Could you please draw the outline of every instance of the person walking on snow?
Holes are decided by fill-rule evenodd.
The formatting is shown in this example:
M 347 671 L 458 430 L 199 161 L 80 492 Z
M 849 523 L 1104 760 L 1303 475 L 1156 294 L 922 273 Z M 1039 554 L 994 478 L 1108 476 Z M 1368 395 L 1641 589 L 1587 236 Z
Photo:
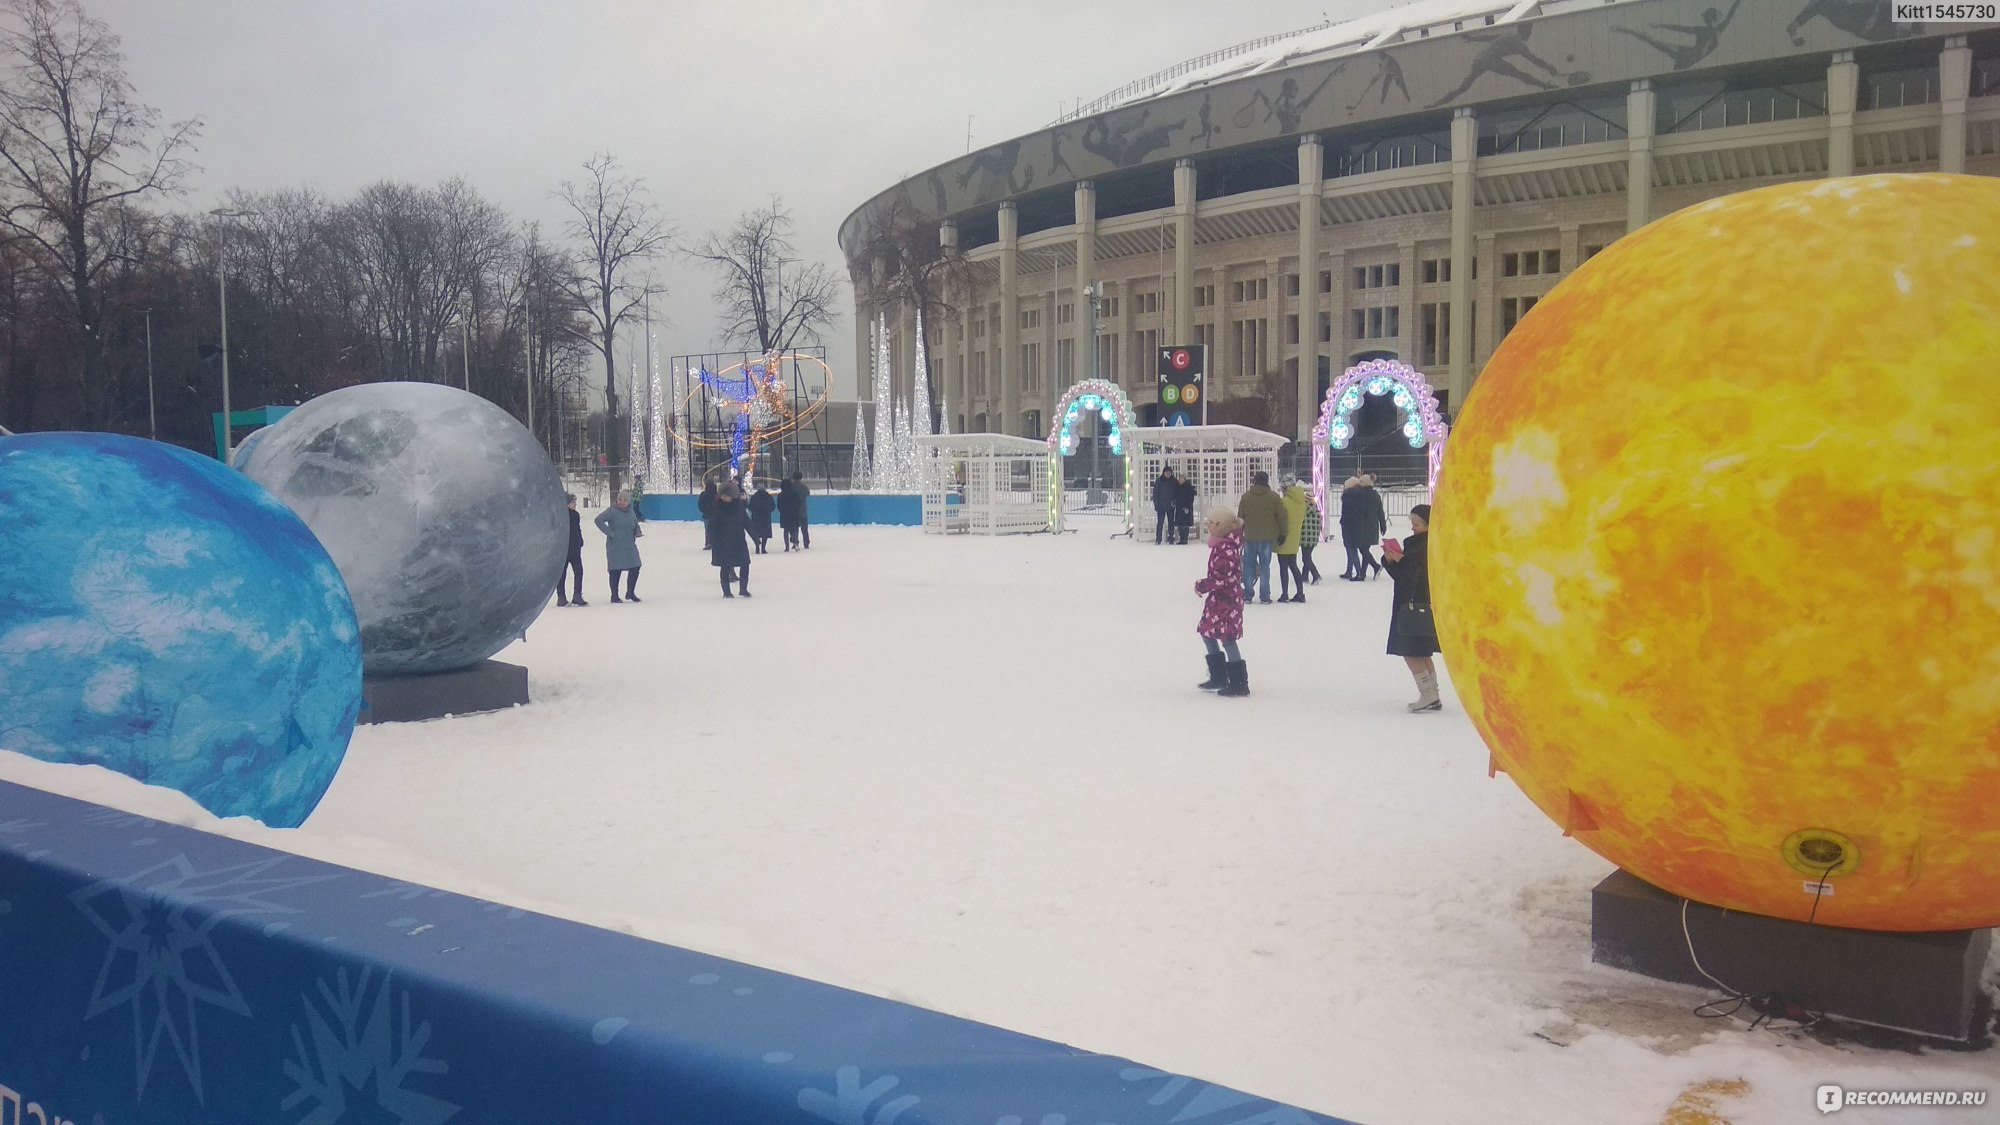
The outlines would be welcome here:
M 1241 578 L 1243 571 L 1243 523 L 1235 514 L 1219 508 L 1207 517 L 1205 529 L 1210 549 L 1206 576 L 1196 582 L 1194 592 L 1205 596 L 1204 609 L 1196 629 L 1207 649 L 1208 680 L 1196 686 L 1204 690 L 1217 690 L 1221 696 L 1238 697 L 1248 695 L 1247 668 L 1237 644 L 1243 633 L 1243 611 L 1246 597 Z
M 748 502 L 750 536 L 754 542 L 756 554 L 767 554 L 767 544 L 772 532 L 772 516 L 776 503 L 763 484 L 759 483 Z
M 604 509 L 594 520 L 594 524 L 606 537 L 606 560 L 610 581 L 610 600 L 615 604 L 620 602 L 619 578 L 621 571 L 625 576 L 625 601 L 639 602 L 636 591 L 641 561 L 635 540 L 643 534 L 631 505 L 629 490 L 620 490 L 612 507 Z
M 1255 590 L 1261 604 L 1271 604 L 1270 575 L 1273 548 L 1284 538 L 1286 517 L 1283 501 L 1269 486 L 1269 472 L 1257 471 L 1252 476 L 1252 486 L 1241 497 L 1235 514 L 1242 523 L 1243 551 L 1243 580 L 1245 602 L 1253 595 L 1253 585 L 1261 583 L 1261 589 Z
M 1194 511 L 1197 500 L 1197 490 L 1192 474 L 1179 479 L 1176 490 L 1175 507 L 1175 521 L 1178 525 L 1178 543 L 1185 546 L 1188 542 L 1194 520 Z
M 1390 540 L 1384 543 L 1386 566 L 1394 584 L 1394 600 L 1386 652 L 1403 658 L 1419 688 L 1420 697 L 1407 708 L 1414 713 L 1442 710 L 1437 674 L 1432 658 L 1438 651 L 1428 582 L 1427 535 L 1430 504 L 1415 504 L 1409 515 L 1413 533 L 1397 547 Z
M 1375 478 L 1373 474 L 1363 474 L 1358 472 L 1343 485 L 1340 509 L 1341 537 L 1347 553 L 1348 569 L 1342 578 L 1352 581 L 1365 580 L 1371 567 L 1380 574 L 1384 568 L 1373 557 L 1371 548 L 1387 530 L 1387 520 L 1380 495 L 1374 488 Z
M 783 533 L 784 549 L 787 553 L 798 548 L 803 498 L 795 487 L 792 479 L 787 478 L 781 481 L 776 504 L 780 525 Z
M 703 549 L 709 549 L 712 545 L 713 537 L 711 519 L 718 491 L 718 487 L 714 477 L 705 479 L 704 487 L 698 497 L 697 506 L 702 519 L 704 530 L 704 540 Z
M 1304 490 L 1293 477 L 1288 475 L 1283 480 L 1282 502 L 1285 512 L 1284 536 L 1276 550 L 1280 571 L 1281 592 L 1278 602 L 1305 602 L 1304 578 L 1297 562 L 1302 540 L 1305 514 L 1309 504 Z M 1290 592 L 1294 585 L 1297 593 Z
M 1321 578 L 1313 559 L 1314 548 L 1320 541 L 1322 533 L 1322 524 L 1317 498 L 1308 491 L 1306 510 L 1301 529 L 1300 556 L 1300 575 L 1314 584 L 1318 584 Z
M 795 470 L 791 477 L 792 488 L 797 502 L 797 515 L 798 529 L 802 549 L 810 550 L 810 520 L 809 488 L 803 483 L 802 471 Z
M 1152 485 L 1152 501 L 1156 514 L 1155 545 L 1162 545 L 1163 538 L 1171 540 L 1178 494 L 1178 481 L 1170 467 L 1165 467 Z
M 731 598 L 739 594 L 746 598 L 751 596 L 747 586 L 751 560 L 749 551 L 747 530 L 749 521 L 748 507 L 734 479 L 724 481 L 719 487 L 711 518 L 711 564 L 719 568 L 722 593 L 725 598 Z M 735 595 L 731 590 L 732 580 L 739 584 Z
M 567 558 L 556 585 L 558 606 L 574 605 L 580 607 L 588 605 L 582 595 L 584 576 L 582 553 L 584 541 L 575 493 L 565 493 L 569 531 Z M 573 570 L 573 595 L 565 596 L 565 585 L 572 577 Z

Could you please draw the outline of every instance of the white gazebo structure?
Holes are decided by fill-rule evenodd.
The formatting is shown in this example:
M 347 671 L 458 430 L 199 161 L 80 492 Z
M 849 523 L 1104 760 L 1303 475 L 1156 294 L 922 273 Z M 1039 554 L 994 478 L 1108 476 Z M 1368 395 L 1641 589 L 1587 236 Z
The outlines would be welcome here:
M 1047 531 L 1050 498 L 1049 451 L 1046 441 L 991 433 L 916 435 L 921 480 L 922 528 L 928 534 L 960 533 L 998 535 Z
M 1264 470 L 1275 481 L 1278 474 L 1278 452 L 1290 439 L 1236 424 L 1178 427 L 1144 427 L 1134 431 L 1136 486 L 1142 496 L 1150 497 L 1150 489 L 1164 468 L 1172 468 L 1178 478 L 1194 480 L 1197 492 L 1194 515 L 1198 526 L 1207 508 L 1224 503 L 1233 511 L 1240 496 L 1250 487 L 1252 473 Z

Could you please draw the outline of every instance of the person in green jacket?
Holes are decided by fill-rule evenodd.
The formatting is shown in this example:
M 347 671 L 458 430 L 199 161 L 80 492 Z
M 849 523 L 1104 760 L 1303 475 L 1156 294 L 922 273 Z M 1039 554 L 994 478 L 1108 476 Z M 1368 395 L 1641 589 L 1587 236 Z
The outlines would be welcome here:
M 1288 475 L 1283 478 L 1283 490 L 1281 498 L 1285 513 L 1285 525 L 1284 536 L 1276 550 L 1280 571 L 1281 593 L 1278 602 L 1305 602 L 1305 579 L 1298 562 L 1303 536 L 1303 527 L 1309 505 L 1307 494 L 1294 477 Z M 1295 585 L 1296 593 L 1291 592 Z
M 1260 604 L 1270 604 L 1270 572 L 1273 550 L 1285 536 L 1287 516 L 1283 501 L 1269 486 L 1269 473 L 1257 470 L 1252 476 L 1252 485 L 1239 500 L 1237 514 L 1244 524 L 1243 577 L 1246 604 L 1256 591 Z

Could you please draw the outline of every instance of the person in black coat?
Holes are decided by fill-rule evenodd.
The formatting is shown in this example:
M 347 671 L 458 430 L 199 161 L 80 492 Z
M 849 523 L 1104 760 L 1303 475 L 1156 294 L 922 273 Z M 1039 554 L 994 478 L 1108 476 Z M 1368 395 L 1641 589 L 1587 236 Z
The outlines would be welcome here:
M 1161 545 L 1164 537 L 1171 540 L 1170 530 L 1178 527 L 1175 519 L 1178 494 L 1178 481 L 1171 467 L 1165 467 L 1152 485 L 1152 502 L 1156 512 L 1155 545 Z
M 1175 514 L 1179 532 L 1178 544 L 1186 545 L 1195 519 L 1195 507 L 1197 500 L 1197 488 L 1191 476 L 1179 480 L 1176 486 L 1175 507 Z
M 1437 711 L 1443 709 L 1433 657 L 1438 651 L 1428 580 L 1427 535 L 1430 504 L 1417 504 L 1409 514 L 1412 533 L 1397 549 L 1384 542 L 1387 569 L 1394 583 L 1394 600 L 1387 649 L 1388 654 L 1403 657 L 1419 688 L 1420 698 L 1407 706 L 1411 712 Z
M 800 526 L 802 521 L 803 499 L 790 478 L 781 481 L 776 504 L 777 512 L 784 539 L 784 549 L 788 552 L 798 547 Z
M 761 482 L 748 500 L 749 522 L 749 534 L 754 543 L 756 554 L 767 554 L 767 543 L 772 534 L 772 516 L 777 503 Z
M 582 553 L 584 542 L 576 496 L 572 493 L 565 493 L 569 528 L 568 553 L 563 569 L 559 574 L 556 590 L 559 606 L 584 606 L 588 604 L 583 597 L 583 568 Z M 573 570 L 573 594 L 565 595 L 565 585 Z
M 790 478 L 797 505 L 797 527 L 802 544 L 802 549 L 810 550 L 809 489 L 803 482 L 802 471 L 795 470 Z
M 738 583 L 737 592 L 746 598 L 750 596 L 747 585 L 751 560 L 748 542 L 749 508 L 736 482 L 731 478 L 720 485 L 709 517 L 711 564 L 719 568 L 722 593 L 725 598 L 732 598 L 731 582 Z
M 1384 567 L 1373 558 L 1372 547 L 1387 530 L 1388 526 L 1384 505 L 1374 486 L 1376 478 L 1373 474 L 1358 473 L 1343 486 L 1339 516 L 1342 541 L 1347 553 L 1347 568 L 1342 577 L 1353 582 L 1367 579 L 1371 566 L 1379 575 Z
M 717 482 L 711 477 L 705 480 L 704 488 L 698 497 L 697 506 L 704 525 L 704 540 L 703 549 L 711 548 L 713 540 L 711 517 L 718 493 Z

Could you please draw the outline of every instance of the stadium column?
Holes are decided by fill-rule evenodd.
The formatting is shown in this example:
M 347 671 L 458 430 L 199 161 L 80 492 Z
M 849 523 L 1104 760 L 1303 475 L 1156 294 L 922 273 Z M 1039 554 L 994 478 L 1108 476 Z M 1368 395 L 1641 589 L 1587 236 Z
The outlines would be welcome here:
M 1450 388 L 1448 411 L 1455 416 L 1462 407 L 1473 380 L 1472 283 L 1473 279 L 1475 180 L 1477 121 L 1470 106 L 1454 110 L 1450 128 L 1452 174 L 1450 319 L 1451 329 L 1449 344 Z
M 998 216 L 1000 277 L 1000 340 L 998 374 L 1000 385 L 1001 418 L 996 432 L 1019 436 L 1025 435 L 1021 414 L 1019 356 L 1020 338 L 1018 269 L 1018 212 L 1013 201 L 1000 203 Z
M 1190 342 L 1193 335 L 1193 254 L 1195 237 L 1196 195 L 1196 170 L 1192 158 L 1181 158 L 1176 161 L 1173 173 L 1174 206 L 1175 258 L 1173 339 L 1162 344 L 1182 345 Z
M 1320 270 L 1321 199 L 1324 174 L 1323 148 L 1318 134 L 1306 134 L 1300 138 L 1298 152 L 1299 192 L 1298 210 L 1299 239 L 1299 337 L 1294 434 L 1301 441 L 1310 435 L 1316 416 L 1317 371 L 1322 350 L 1321 343 L 1318 278 Z
M 1627 100 L 1628 165 L 1627 184 L 1627 232 L 1635 231 L 1650 221 L 1654 166 L 1654 134 L 1656 126 L 1656 98 L 1649 80 L 1639 80 L 1632 83 Z
M 1844 177 L 1854 174 L 1854 138 L 1853 131 L 1859 80 L 1859 71 L 1852 51 L 1836 51 L 1827 71 L 1827 91 L 1829 132 L 1828 177 Z
M 964 427 L 950 414 L 966 410 L 964 341 L 966 334 L 966 318 L 972 314 L 968 290 L 961 283 L 946 295 L 946 304 L 956 306 L 957 314 L 946 320 L 943 351 L 939 359 L 944 368 L 939 384 L 945 401 L 939 413 L 946 426 L 956 433 L 964 433 Z M 959 253 L 959 232 L 956 220 L 945 220 L 940 225 L 940 246 L 947 261 L 957 260 Z
M 1940 171 L 1948 173 L 1964 173 L 1966 165 L 1967 135 L 1966 112 L 1970 86 L 1972 55 L 1966 35 L 1957 35 L 1946 38 L 1939 60 L 1940 88 Z
M 1093 181 L 1081 180 L 1076 183 L 1074 194 L 1074 210 L 1076 233 L 1076 273 L 1072 323 L 1071 328 L 1075 338 L 1071 382 L 1080 381 L 1090 373 L 1096 341 L 1092 337 L 1092 318 L 1085 288 L 1097 280 L 1095 259 L 1097 227 L 1095 190 Z M 1068 388 L 1052 388 L 1061 391 Z

